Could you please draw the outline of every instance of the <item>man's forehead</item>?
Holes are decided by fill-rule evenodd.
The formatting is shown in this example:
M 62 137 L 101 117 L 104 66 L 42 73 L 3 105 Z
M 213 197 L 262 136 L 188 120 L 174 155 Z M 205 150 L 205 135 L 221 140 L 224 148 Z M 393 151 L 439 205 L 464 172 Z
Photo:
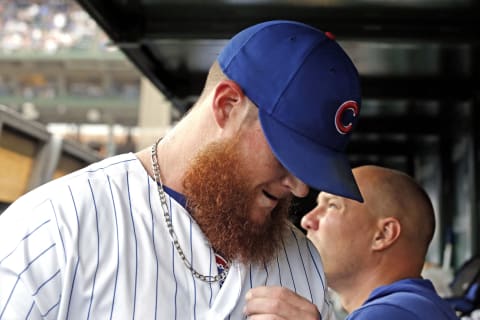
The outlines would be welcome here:
M 320 191 L 317 197 L 317 201 L 325 201 L 331 199 L 344 199 L 344 198 L 327 192 L 321 191 Z

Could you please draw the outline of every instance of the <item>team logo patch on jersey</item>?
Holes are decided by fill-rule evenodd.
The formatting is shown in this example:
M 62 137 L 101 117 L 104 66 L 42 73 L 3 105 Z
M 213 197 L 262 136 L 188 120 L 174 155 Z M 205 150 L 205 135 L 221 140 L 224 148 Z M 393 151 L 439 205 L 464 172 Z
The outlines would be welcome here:
M 334 121 L 336 129 L 339 133 L 343 135 L 348 133 L 352 130 L 353 126 L 352 122 L 354 118 L 358 115 L 359 110 L 357 102 L 353 101 L 354 100 L 349 100 L 340 105 L 336 112 Z
M 215 258 L 218 271 L 219 274 L 223 273 L 225 270 L 229 268 L 229 265 L 226 259 L 225 259 L 220 255 L 216 253 L 215 254 Z M 224 280 L 223 280 L 219 282 L 221 287 L 223 284 Z
M 215 256 L 217 267 L 218 268 L 220 273 L 224 271 L 224 270 L 228 268 L 228 262 L 220 255 L 216 253 L 215 252 Z

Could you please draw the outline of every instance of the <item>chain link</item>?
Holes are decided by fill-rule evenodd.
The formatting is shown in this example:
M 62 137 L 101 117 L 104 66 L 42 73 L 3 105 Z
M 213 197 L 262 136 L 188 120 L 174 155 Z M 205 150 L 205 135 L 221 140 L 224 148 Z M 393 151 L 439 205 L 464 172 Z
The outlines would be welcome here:
M 162 208 L 165 221 L 172 241 L 180 257 L 186 266 L 195 277 L 203 281 L 208 283 L 212 283 L 221 281 L 225 280 L 229 270 L 227 265 L 221 273 L 214 276 L 201 274 L 194 269 L 190 261 L 186 257 L 179 243 L 177 235 L 175 231 L 170 217 L 169 210 L 165 193 L 163 188 L 163 184 L 160 177 L 160 171 L 157 154 L 157 149 L 160 139 L 152 145 L 151 153 L 153 174 L 154 174 L 154 179 L 157 185 L 158 193 Z

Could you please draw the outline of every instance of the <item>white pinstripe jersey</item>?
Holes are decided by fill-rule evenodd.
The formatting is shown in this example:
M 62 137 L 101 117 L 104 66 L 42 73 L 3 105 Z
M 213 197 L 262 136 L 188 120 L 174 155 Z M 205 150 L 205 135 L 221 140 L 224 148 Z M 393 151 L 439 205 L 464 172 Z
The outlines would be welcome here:
M 324 277 L 320 259 L 312 244 L 293 226 L 284 240 L 282 249 L 271 264 L 259 267 L 234 263 L 222 287 L 217 284 L 209 284 L 194 278 L 185 266 L 173 246 L 165 224 L 156 186 L 134 154 L 130 153 L 109 158 L 49 183 L 20 198 L 0 216 L 0 319 L 193 319 L 243 319 L 244 295 L 252 287 L 263 285 L 279 285 L 290 288 L 316 304 L 325 319 L 333 318 L 331 305 L 327 300 Z M 200 273 L 214 275 L 218 272 L 213 251 L 200 229 L 183 207 L 168 196 L 172 221 L 182 247 L 193 265 Z

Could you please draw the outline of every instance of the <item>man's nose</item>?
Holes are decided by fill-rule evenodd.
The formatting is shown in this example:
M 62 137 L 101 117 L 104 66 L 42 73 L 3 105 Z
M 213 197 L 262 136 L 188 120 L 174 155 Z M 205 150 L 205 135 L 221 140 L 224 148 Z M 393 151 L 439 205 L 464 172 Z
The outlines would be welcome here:
M 293 195 L 300 198 L 305 197 L 308 195 L 309 191 L 309 187 L 299 179 L 289 173 L 285 178 L 285 183 L 288 187 Z
M 318 229 L 318 220 L 316 210 L 316 208 L 315 208 L 304 215 L 301 220 L 301 227 L 306 230 L 314 230 Z

